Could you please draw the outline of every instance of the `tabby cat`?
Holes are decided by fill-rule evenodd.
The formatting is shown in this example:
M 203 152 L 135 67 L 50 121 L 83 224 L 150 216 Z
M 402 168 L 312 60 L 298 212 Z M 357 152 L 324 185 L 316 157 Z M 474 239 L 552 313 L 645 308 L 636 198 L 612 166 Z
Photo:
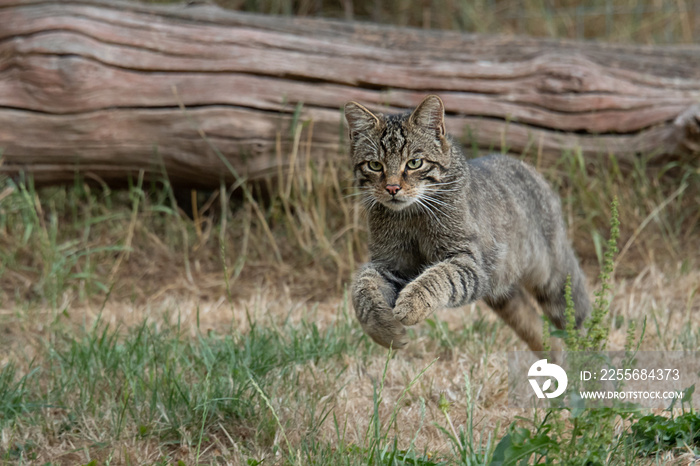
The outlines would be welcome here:
M 565 327 L 565 281 L 570 274 L 578 328 L 591 310 L 585 287 L 585 278 L 567 238 L 558 197 L 533 167 L 506 155 L 494 155 L 468 160 L 446 134 L 443 101 L 433 94 L 425 98 L 412 113 L 400 115 L 375 114 L 354 101 L 345 105 L 345 115 L 349 126 L 350 148 L 356 183 L 368 216 L 370 261 L 358 271 L 352 289 L 352 298 L 357 317 L 365 332 L 376 342 L 386 347 L 401 348 L 407 344 L 405 326 L 416 325 L 441 308 L 461 306 L 482 299 L 535 351 L 542 351 L 542 321 L 528 296 L 532 296 L 552 322 L 560 329 Z

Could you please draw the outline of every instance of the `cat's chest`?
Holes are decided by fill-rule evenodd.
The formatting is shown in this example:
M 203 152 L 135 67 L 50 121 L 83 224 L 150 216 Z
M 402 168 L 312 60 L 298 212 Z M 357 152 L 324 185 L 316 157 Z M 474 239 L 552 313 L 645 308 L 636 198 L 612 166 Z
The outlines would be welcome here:
M 447 249 L 445 234 L 421 225 L 409 224 L 399 224 L 389 221 L 378 222 L 370 228 L 370 251 L 373 261 L 377 261 L 386 265 L 394 272 L 408 278 L 412 278 L 418 275 L 424 268 L 444 259 Z

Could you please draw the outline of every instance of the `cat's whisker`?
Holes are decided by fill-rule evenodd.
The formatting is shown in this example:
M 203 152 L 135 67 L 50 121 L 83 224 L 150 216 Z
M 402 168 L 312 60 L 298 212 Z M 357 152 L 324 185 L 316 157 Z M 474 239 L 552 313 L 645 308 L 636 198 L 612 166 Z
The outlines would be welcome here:
M 365 192 L 356 192 L 348 194 L 343 196 L 345 198 L 350 198 L 360 196 L 368 196 L 372 193 L 368 191 Z
M 454 190 L 458 190 L 462 189 L 462 186 L 458 185 L 458 180 L 453 182 L 437 183 L 427 183 L 422 185 L 423 187 L 438 190 L 450 191 Z
M 420 198 L 416 198 L 416 202 L 422 209 L 420 210 L 423 210 L 429 214 L 441 228 L 445 228 L 441 221 L 440 221 L 438 217 L 427 204 L 424 203 Z
M 431 212 L 437 217 L 437 213 L 441 217 L 445 217 L 450 215 L 451 206 L 445 205 L 448 211 L 446 213 L 439 204 L 434 203 L 434 200 L 428 199 L 430 198 L 423 197 L 422 202 L 423 200 L 423 204 L 430 208 Z M 441 226 L 443 226 L 442 222 L 437 219 Z
M 432 192 L 436 193 L 440 193 L 457 192 L 462 191 L 462 188 L 450 188 L 446 189 L 436 188 L 432 186 L 430 186 L 424 185 L 423 187 Z
M 365 186 L 359 186 L 353 185 L 351 186 L 342 187 L 341 190 L 344 192 L 359 190 L 366 190 L 369 188 Z
M 427 184 L 423 185 L 426 186 L 431 187 L 438 186 L 446 186 L 455 184 L 461 181 L 459 180 L 452 180 L 454 181 L 444 182 L 439 182 Z
M 429 186 L 424 186 L 425 190 L 435 194 L 448 193 L 457 193 L 461 191 L 461 189 L 438 189 L 432 188 Z
M 446 189 L 433 187 L 435 186 L 433 185 L 423 185 L 423 188 L 430 192 L 438 194 L 443 193 L 459 192 L 462 191 L 462 187 L 455 187 Z
M 423 199 L 432 204 L 434 204 L 433 203 L 437 205 L 447 207 L 445 208 L 451 209 L 452 207 L 451 205 L 443 201 L 436 198 L 423 193 L 421 196 Z
M 367 212 L 373 209 L 377 205 L 378 201 L 372 196 L 367 195 L 367 197 L 361 199 L 361 202 Z
M 439 213 L 443 216 L 448 216 L 450 215 L 450 211 L 449 206 L 440 206 L 439 204 L 435 204 L 433 201 L 424 198 L 423 201 L 428 205 L 435 211 Z M 443 210 L 444 207 L 447 210 Z

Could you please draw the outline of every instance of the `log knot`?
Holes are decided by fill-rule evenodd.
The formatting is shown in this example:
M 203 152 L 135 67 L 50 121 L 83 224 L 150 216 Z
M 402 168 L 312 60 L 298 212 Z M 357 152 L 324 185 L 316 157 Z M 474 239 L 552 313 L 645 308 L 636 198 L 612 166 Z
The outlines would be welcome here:
M 558 94 L 565 93 L 581 93 L 584 89 L 584 82 L 583 78 L 572 73 L 568 73 L 549 71 L 543 77 L 538 86 L 538 90 L 544 93 Z

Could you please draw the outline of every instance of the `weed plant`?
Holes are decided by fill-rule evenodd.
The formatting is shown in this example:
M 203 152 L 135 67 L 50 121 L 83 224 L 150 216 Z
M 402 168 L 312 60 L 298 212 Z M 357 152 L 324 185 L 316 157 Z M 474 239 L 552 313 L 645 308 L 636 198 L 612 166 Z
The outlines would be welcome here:
M 523 419 L 519 422 L 513 422 L 495 449 L 493 464 L 556 464 L 579 465 L 638 464 L 640 456 L 656 455 L 665 450 L 694 448 L 698 444 L 700 419 L 690 405 L 694 386 L 686 390 L 681 405 L 682 415 L 675 417 L 672 403 L 669 410 L 671 417 L 643 413 L 640 408 L 630 403 L 615 403 L 610 407 L 586 407 L 583 400 L 573 396 L 571 407 L 552 406 L 542 413 L 535 412 L 532 419 Z M 567 281 L 565 293 L 567 305 L 566 311 L 567 325 L 565 330 L 549 331 L 550 324 L 545 322 L 546 334 L 563 338 L 569 357 L 575 357 L 580 350 L 585 361 L 590 361 L 589 352 L 598 352 L 606 349 L 610 322 L 608 315 L 610 304 L 610 295 L 613 291 L 612 282 L 620 223 L 617 197 L 611 204 L 610 236 L 607 242 L 595 300 L 590 318 L 585 322 L 583 331 L 577 330 L 573 325 L 575 313 L 570 280 Z M 644 331 L 637 342 L 634 322 L 630 322 L 625 345 L 626 351 L 635 353 L 640 346 Z M 687 403 L 690 411 L 686 413 L 684 408 Z

